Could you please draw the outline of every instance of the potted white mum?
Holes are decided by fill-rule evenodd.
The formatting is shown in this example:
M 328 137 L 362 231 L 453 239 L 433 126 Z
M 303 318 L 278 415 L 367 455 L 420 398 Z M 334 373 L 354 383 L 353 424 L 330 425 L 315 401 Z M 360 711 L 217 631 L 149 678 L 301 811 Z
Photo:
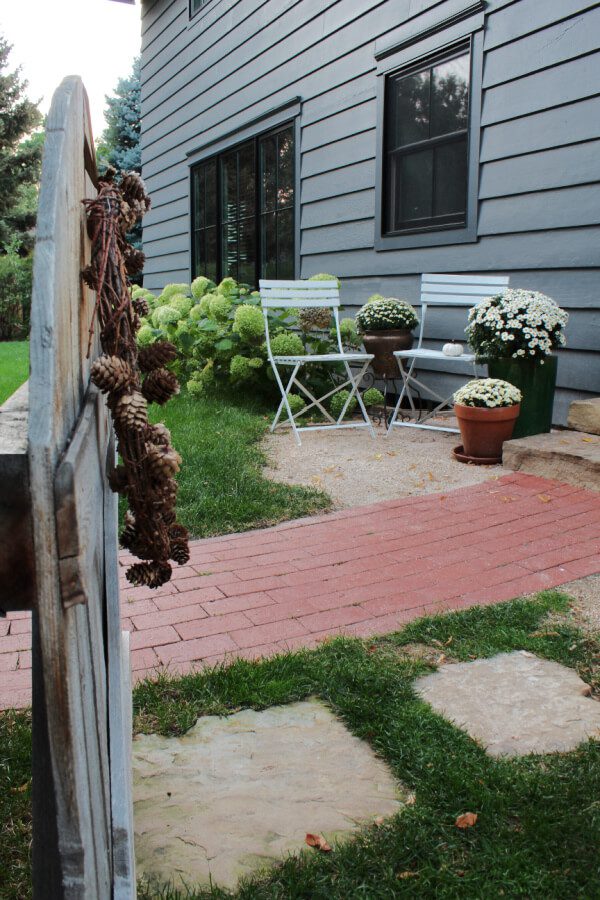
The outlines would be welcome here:
M 487 298 L 471 309 L 466 330 L 469 342 L 479 361 L 487 362 L 489 375 L 494 378 L 501 378 L 519 387 L 523 395 L 520 414 L 513 436 L 518 437 L 550 431 L 557 369 L 557 358 L 553 352 L 565 344 L 564 328 L 569 316 L 550 298 L 538 292 L 519 289 L 510 289 L 501 294 Z
M 454 393 L 454 411 L 458 421 L 463 442 L 462 447 L 456 448 L 455 455 L 459 460 L 479 464 L 492 464 L 502 462 L 502 444 L 511 438 L 516 420 L 519 414 L 522 397 L 521 391 L 513 385 L 501 379 L 486 378 L 472 380 Z
M 419 324 L 414 308 L 406 301 L 390 297 L 386 298 L 380 295 L 372 295 L 367 302 L 358 312 L 355 319 L 358 330 L 361 334 L 366 351 L 375 355 L 371 365 L 375 373 L 381 377 L 396 378 L 399 374 L 398 364 L 393 354 L 395 350 L 409 350 L 413 343 L 412 330 Z

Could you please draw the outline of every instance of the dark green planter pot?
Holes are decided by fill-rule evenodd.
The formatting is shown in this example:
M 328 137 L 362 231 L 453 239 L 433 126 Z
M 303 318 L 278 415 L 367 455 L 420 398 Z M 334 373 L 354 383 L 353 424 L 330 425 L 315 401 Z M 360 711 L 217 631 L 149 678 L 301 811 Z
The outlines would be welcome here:
M 521 390 L 523 396 L 520 414 L 516 422 L 513 434 L 513 438 L 549 432 L 551 427 L 557 368 L 557 356 L 549 356 L 542 365 L 540 360 L 514 359 L 488 360 L 489 377 L 505 380 Z

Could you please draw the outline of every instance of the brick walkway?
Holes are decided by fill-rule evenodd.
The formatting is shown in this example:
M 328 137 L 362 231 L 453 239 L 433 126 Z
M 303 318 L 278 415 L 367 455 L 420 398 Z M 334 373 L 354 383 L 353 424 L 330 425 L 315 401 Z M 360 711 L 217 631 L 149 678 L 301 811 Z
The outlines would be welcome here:
M 129 559 L 122 555 L 122 626 L 131 630 L 132 666 L 136 680 L 153 673 L 160 666 L 178 673 L 238 656 L 255 658 L 299 647 L 310 647 L 338 632 L 363 637 L 394 631 L 407 621 L 423 614 L 501 601 L 600 572 L 600 494 L 517 472 L 479 485 L 442 494 L 396 500 L 287 523 L 269 529 L 193 542 L 190 564 L 175 570 L 173 580 L 160 591 L 129 587 L 123 575 Z M 29 703 L 30 629 L 28 614 L 17 614 L 0 621 L 0 708 Z

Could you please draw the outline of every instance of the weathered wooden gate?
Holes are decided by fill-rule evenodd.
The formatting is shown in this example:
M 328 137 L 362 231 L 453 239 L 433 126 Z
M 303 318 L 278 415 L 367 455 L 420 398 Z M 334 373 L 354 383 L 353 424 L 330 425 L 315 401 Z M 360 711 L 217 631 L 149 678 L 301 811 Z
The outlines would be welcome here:
M 95 160 L 86 92 L 79 77 L 68 77 L 55 92 L 47 123 L 36 239 L 31 324 L 31 366 L 28 416 L 17 411 L 12 427 L 12 453 L 0 458 L 0 466 L 14 474 L 11 489 L 0 502 L 1 529 L 14 538 L 1 541 L 5 548 L 0 556 L 1 606 L 5 610 L 33 609 L 33 881 L 35 898 L 85 898 L 91 900 L 135 897 L 130 769 L 131 714 L 128 633 L 121 633 L 119 612 L 116 497 L 107 486 L 106 474 L 116 454 L 104 402 L 89 380 L 90 364 L 99 353 L 97 337 L 87 359 L 88 335 L 94 312 L 95 294 L 84 285 L 79 272 L 91 260 L 82 199 L 95 196 Z

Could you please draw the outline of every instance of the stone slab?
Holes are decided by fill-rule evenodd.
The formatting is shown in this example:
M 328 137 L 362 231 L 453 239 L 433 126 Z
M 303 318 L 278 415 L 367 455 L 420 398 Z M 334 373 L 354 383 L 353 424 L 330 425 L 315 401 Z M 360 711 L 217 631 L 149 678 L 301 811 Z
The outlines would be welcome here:
M 394 815 L 401 807 L 405 792 L 387 767 L 364 742 L 351 734 L 323 703 L 314 699 L 262 711 L 244 710 L 228 717 L 204 716 L 182 738 L 138 734 L 133 743 L 135 844 L 138 877 L 206 886 L 210 878 L 221 887 L 233 888 L 241 875 L 249 874 L 305 847 L 306 833 L 318 833 L 330 840 L 349 833 L 377 817 Z
M 418 679 L 415 685 L 418 694 L 434 708 L 484 746 L 492 756 L 519 756 L 531 753 L 563 752 L 571 750 L 590 737 L 600 738 L 600 703 L 588 696 L 589 688 L 573 670 L 555 662 L 542 659 L 526 651 L 517 651 L 485 659 L 445 666 L 435 673 Z
M 568 427 L 580 431 L 590 434 L 600 435 L 600 398 L 593 398 L 585 400 L 577 401 L 572 402 L 569 409 L 568 420 Z
M 569 431 L 565 430 L 526 437 L 505 442 L 503 446 L 503 466 L 515 471 L 520 471 L 576 485 L 585 488 L 600 491 L 600 436 L 584 434 L 579 431 Z

